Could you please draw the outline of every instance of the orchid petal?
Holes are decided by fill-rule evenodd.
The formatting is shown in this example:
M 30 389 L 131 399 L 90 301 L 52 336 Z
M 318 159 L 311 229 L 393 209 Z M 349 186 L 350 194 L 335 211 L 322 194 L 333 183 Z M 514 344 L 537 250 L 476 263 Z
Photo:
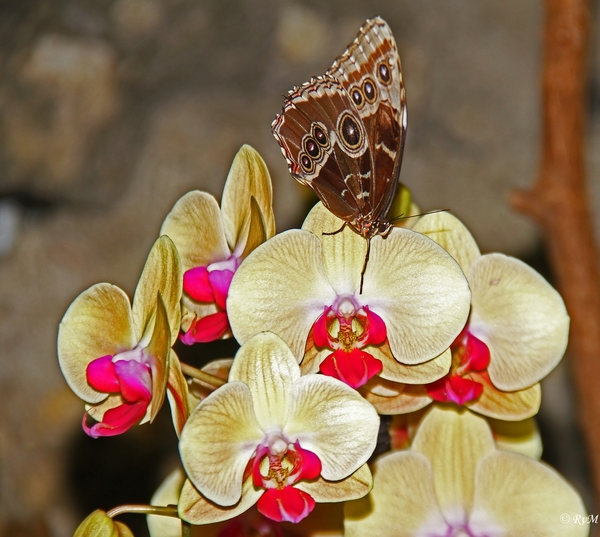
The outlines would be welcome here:
M 456 260 L 465 274 L 467 274 L 470 266 L 475 260 L 481 256 L 479 249 L 473 237 L 461 221 L 451 214 L 445 211 L 425 215 L 413 226 L 412 230 L 423 234 L 433 240 L 441 246 Z
M 265 242 L 271 236 L 267 236 L 266 225 L 264 221 L 262 213 L 255 198 L 251 196 L 250 201 L 250 218 L 248 234 L 244 248 L 240 255 L 240 259 L 244 259 L 255 249 L 261 244 Z
M 250 477 L 244 480 L 242 487 L 241 499 L 234 505 L 230 507 L 217 505 L 206 498 L 196 489 L 189 479 L 186 480 L 182 488 L 178 504 L 178 510 L 181 518 L 192 524 L 209 524 L 231 519 L 243 513 L 256 503 L 260 497 L 264 493 L 264 489 L 256 490 L 252 484 L 252 478 Z
M 382 363 L 370 354 L 358 348 L 354 348 L 350 351 L 338 350 L 333 353 L 321 363 L 320 370 L 324 374 L 337 379 L 356 389 L 365 384 L 374 376 L 380 373 L 382 368 Z
M 371 472 L 367 464 L 363 464 L 359 469 L 346 478 L 340 481 L 331 482 L 321 478 L 311 481 L 301 481 L 296 484 L 295 487 L 308 493 L 318 502 L 340 502 L 358 499 L 367 495 L 372 488 L 373 484 L 373 480 Z
M 152 370 L 152 400 L 149 407 L 149 420 L 153 421 L 161 408 L 165 397 L 170 367 L 169 365 L 171 341 L 172 341 L 169 324 L 168 315 L 160 292 L 156 298 L 156 314 L 152 336 L 147 348 L 143 350 L 145 355 L 152 358 L 149 362 Z
M 159 506 L 176 505 L 178 501 L 183 484 L 185 480 L 185 474 L 181 468 L 177 468 L 167 476 L 157 489 L 150 500 L 150 504 L 154 506 Z M 150 537 L 182 537 L 181 522 L 178 518 L 165 516 L 153 515 L 146 516 Z
M 143 401 L 148 404 L 152 396 L 152 381 L 149 367 L 145 364 L 140 363 L 134 360 L 120 360 L 114 363 L 115 372 L 119 380 L 120 388 L 120 392 L 125 402 L 132 403 Z
M 327 276 L 332 286 L 338 294 L 353 294 L 359 289 L 361 274 L 367 251 L 367 241 L 343 223 L 344 221 L 336 217 L 319 202 L 313 208 L 303 223 L 302 229 L 309 231 L 319 238 L 322 244 L 323 260 Z
M 120 393 L 113 393 L 108 395 L 102 402 L 95 404 L 86 404 L 85 407 L 86 414 L 93 419 L 98 422 L 102 421 L 103 415 L 109 410 L 115 408 L 119 406 L 124 402 L 123 398 Z
M 214 262 L 226 260 L 231 254 L 225 236 L 220 208 L 214 197 L 207 193 L 198 191 L 192 191 L 180 198 L 166 218 L 161 229 L 161 234 L 169 236 L 175 244 L 179 253 L 184 271 L 200 266 L 207 266 Z
M 275 426 L 282 429 L 288 418 L 291 402 L 291 392 L 293 383 L 300 378 L 300 369 L 295 358 L 288 347 L 279 337 L 274 334 L 268 332 L 255 335 L 238 350 L 229 373 L 229 382 L 239 381 L 245 383 L 249 387 L 252 397 L 255 415 L 262 429 L 267 430 Z
M 86 433 L 93 438 L 116 436 L 122 434 L 141 421 L 147 413 L 148 400 L 139 400 L 131 403 L 124 403 L 105 412 L 102 418 L 102 421 L 97 423 L 90 427 L 86 425 L 84 416 L 83 427 Z
M 163 234 L 154 244 L 149 254 L 134 295 L 132 309 L 134 327 L 138 341 L 149 334 L 152 329 L 150 325 L 156 312 L 157 296 L 160 292 L 163 301 L 171 335 L 170 345 L 175 343 L 179 331 L 181 315 L 180 302 L 182 294 L 182 270 L 178 252 L 172 240 Z
M 245 384 L 238 382 L 230 382 L 214 392 L 200 403 L 189 417 L 181 434 L 179 447 L 183 465 L 189 478 L 200 491 L 210 500 L 222 506 L 232 506 L 238 502 L 242 493 L 243 475 L 248 462 L 263 436 L 254 413 L 251 392 Z
M 208 271 L 206 266 L 199 266 L 186 271 L 183 276 L 183 291 L 195 301 L 201 302 L 212 303 L 215 301 L 213 291 L 208 278 Z
M 208 279 L 212 288 L 216 304 L 220 308 L 224 310 L 225 308 L 229 287 L 234 274 L 232 270 L 214 270 L 208 273 Z
M 281 489 L 275 488 L 266 490 L 264 494 L 260 497 L 257 503 L 257 507 L 260 513 L 272 520 L 279 522 L 288 522 L 297 523 L 308 516 L 315 506 L 315 501 L 310 495 L 303 491 L 291 486 L 287 486 Z
M 332 303 L 336 296 L 328 282 L 322 265 L 320 241 L 308 231 L 290 230 L 274 237 L 252 252 L 248 258 L 241 264 L 232 281 L 227 302 L 227 309 L 232 330 L 235 337 L 242 344 L 259 332 L 270 331 L 278 335 L 288 344 L 298 361 L 302 359 L 307 338 L 313 323 L 322 314 L 324 306 Z
M 492 434 L 485 420 L 468 411 L 461 411 L 454 408 L 443 409 L 434 405 L 421 423 L 413 440 L 412 451 L 424 454 L 432 465 L 435 490 L 439 505 L 446 516 L 456 515 L 456 509 L 472 505 L 474 494 L 474 481 L 477 464 L 480 459 L 495 449 Z M 468 513 L 464 512 L 464 518 Z
M 287 436 L 300 442 L 303 448 L 314 452 L 322 462 L 322 475 L 324 479 L 336 481 L 345 478 L 366 462 L 375 448 L 379 425 L 379 418 L 374 408 L 353 389 L 333 378 L 319 375 L 303 376 L 295 382 L 291 391 L 292 404 L 289 419 L 284 431 Z
M 492 357 L 488 370 L 492 382 L 499 390 L 514 391 L 530 387 L 547 375 L 557 364 L 563 356 L 568 341 L 569 319 L 562 299 L 543 277 L 522 261 L 500 254 L 489 254 L 479 258 L 472 264 L 468 277 L 473 292 L 471 316 L 469 330 L 488 345 Z
M 329 333 L 327 329 L 328 325 L 328 314 L 331 310 L 331 307 L 327 307 L 323 313 L 317 320 L 314 324 L 312 330 L 312 339 L 315 347 L 324 347 L 328 346 L 330 341 L 330 337 Z
M 399 383 L 418 384 L 427 384 L 439 379 L 447 374 L 451 368 L 452 355 L 449 348 L 438 356 L 424 363 L 412 365 L 406 365 L 394 360 L 388 346 L 382 346 L 380 347 L 367 347 L 368 352 L 383 363 L 383 369 L 380 375 L 382 378 Z
M 489 381 L 483 383 L 483 390 L 478 400 L 468 403 L 468 407 L 472 410 L 488 417 L 509 421 L 517 421 L 532 417 L 537 414 L 541 403 L 541 389 L 539 383 L 525 389 L 512 392 L 506 392 L 497 390 Z M 474 373 L 472 378 L 477 379 L 478 375 Z
M 540 434 L 534 418 L 531 418 L 520 421 L 512 422 L 487 418 L 487 420 L 491 428 L 498 448 L 527 456 L 533 459 L 539 460 L 542 454 L 543 448 Z
M 574 523 L 576 514 L 585 521 L 586 511 L 580 496 L 555 470 L 544 464 L 518 454 L 501 451 L 497 451 L 481 460 L 477 469 L 475 487 L 475 501 L 468 525 L 475 534 L 482 533 L 488 528 L 492 519 L 503 531 L 503 535 L 514 536 L 527 535 L 549 537 L 583 537 L 588 535 L 589 523 Z
M 229 322 L 227 314 L 221 310 L 217 312 L 195 320 L 184 334 L 180 334 L 180 340 L 187 345 L 192 345 L 201 342 L 210 342 L 221 338 L 229 330 Z
M 58 356 L 60 367 L 69 386 L 78 397 L 90 403 L 98 403 L 106 398 L 106 393 L 101 393 L 89 385 L 86 376 L 86 369 L 91 362 L 106 355 L 112 356 L 121 352 L 132 349 L 136 343 L 133 331 L 133 323 L 129 299 L 120 288 L 106 283 L 102 283 L 93 286 L 79 295 L 71 304 L 60 323 L 58 337 Z
M 213 360 L 201 368 L 201 370 L 223 380 L 227 381 L 230 370 L 233 362 L 232 358 L 221 359 Z M 194 380 L 191 386 L 193 393 L 189 395 L 194 399 L 194 404 L 190 408 L 195 408 L 199 401 L 205 398 L 214 391 L 214 386 L 197 379 Z
M 410 228 L 418 221 L 418 218 L 409 218 L 410 216 L 417 215 L 421 212 L 418 208 L 412 201 L 412 196 L 410 190 L 400 182 L 397 187 L 396 192 L 391 204 L 388 215 L 396 226 Z
M 422 454 L 404 451 L 390 453 L 379 458 L 375 464 L 374 475 L 374 486 L 370 495 L 363 499 L 345 503 L 345 537 L 362 537 L 369 535 L 380 537 L 412 537 L 416 535 L 447 535 L 447 527 L 436 501 L 433 485 L 432 469 L 428 460 Z
M 420 385 L 411 385 L 392 382 L 379 377 L 376 377 L 363 387 L 361 391 L 365 391 L 365 397 L 375 408 L 379 414 L 389 415 L 404 414 L 420 410 L 431 404 L 432 400 L 427 394 L 424 387 Z
M 91 361 L 86 370 L 86 374 L 89 385 L 97 391 L 108 393 L 116 393 L 120 392 L 120 388 L 119 381 L 115 372 L 114 364 L 112 361 L 112 356 L 108 355 Z
M 423 235 L 406 229 L 394 228 L 385 239 L 378 236 L 371 239 L 371 253 L 365 274 L 362 301 L 381 317 L 388 328 L 388 342 L 396 361 L 408 364 L 418 364 L 436 357 L 448 348 L 465 325 L 470 307 L 470 292 L 467 281 L 457 263 L 437 244 Z
M 482 384 L 470 378 L 464 378 L 458 375 L 451 374 L 426 386 L 428 395 L 434 400 L 442 403 L 451 402 L 461 406 L 470 401 L 476 400 L 480 395 L 483 389 Z
M 368 345 L 381 345 L 387 340 L 387 330 L 384 322 L 379 315 L 369 309 L 368 306 L 364 307 L 367 316 L 368 326 L 368 338 L 365 344 Z
M 237 247 L 251 219 L 250 197 L 255 199 L 265 226 L 266 237 L 270 239 L 275 233 L 275 223 L 272 205 L 272 186 L 270 176 L 266 165 L 258 152 L 248 145 L 243 145 L 236 155 L 231 166 L 224 188 L 221 202 L 224 230 L 227 241 L 232 252 Z
M 179 436 L 190 412 L 190 408 L 189 401 L 190 397 L 187 382 L 181 370 L 181 366 L 178 358 L 174 351 L 170 349 L 168 384 L 167 394 L 171 410 L 172 418 L 176 433 Z
M 304 449 L 296 442 L 295 447 L 296 452 L 301 456 L 302 462 L 301 474 L 298 479 L 301 480 L 313 480 L 318 478 L 321 474 L 322 466 L 320 461 L 316 454 L 308 450 Z

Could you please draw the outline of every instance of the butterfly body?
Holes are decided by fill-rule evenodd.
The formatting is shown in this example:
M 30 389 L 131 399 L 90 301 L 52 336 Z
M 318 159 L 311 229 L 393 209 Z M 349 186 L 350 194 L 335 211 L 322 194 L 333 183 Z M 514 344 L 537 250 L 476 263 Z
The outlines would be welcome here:
M 386 218 L 394 197 L 399 178 L 406 131 L 406 97 L 399 56 L 391 30 L 382 18 L 375 18 L 367 21 L 354 41 L 323 76 L 317 77 L 290 92 L 286 98 L 282 112 L 273 123 L 272 128 L 289 166 L 290 173 L 300 182 L 310 187 L 330 211 L 341 219 L 357 233 L 368 239 L 377 235 L 386 236 L 394 225 Z

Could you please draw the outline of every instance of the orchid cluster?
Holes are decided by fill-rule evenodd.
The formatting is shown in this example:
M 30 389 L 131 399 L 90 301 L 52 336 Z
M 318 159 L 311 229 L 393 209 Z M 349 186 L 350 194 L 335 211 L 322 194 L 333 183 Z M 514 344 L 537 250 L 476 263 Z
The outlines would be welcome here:
M 85 403 L 83 428 L 90 437 L 114 436 L 153 419 L 167 396 L 179 442 L 181 464 L 160 487 L 149 506 L 129 509 L 147 514 L 152 537 L 211 536 L 421 536 L 426 537 L 583 536 L 590 530 L 586 525 L 561 523 L 561 515 L 585 517 L 585 508 L 577 492 L 551 468 L 539 461 L 542 446 L 533 419 L 540 406 L 540 381 L 558 364 L 567 346 L 569 319 L 562 298 L 539 274 L 519 260 L 500 254 L 481 254 L 471 234 L 459 220 L 445 211 L 404 220 L 385 237 L 373 237 L 361 287 L 367 242 L 318 203 L 300 228 L 275 234 L 270 176 L 260 155 L 246 145 L 236 155 L 219 205 L 213 196 L 196 190 L 180 199 L 166 219 L 144 267 L 132 304 L 122 289 L 106 283 L 96 284 L 76 298 L 59 325 L 58 360 L 69 386 Z M 204 343 L 233 336 L 241 346 L 233 358 L 211 361 L 200 368 L 179 362 L 174 343 L 203 347 Z M 127 506 L 105 513 L 97 510 L 81 524 L 75 535 L 129 536 L 131 531 L 111 517 L 128 510 Z M 403 187 L 398 203 L 417 213 Z

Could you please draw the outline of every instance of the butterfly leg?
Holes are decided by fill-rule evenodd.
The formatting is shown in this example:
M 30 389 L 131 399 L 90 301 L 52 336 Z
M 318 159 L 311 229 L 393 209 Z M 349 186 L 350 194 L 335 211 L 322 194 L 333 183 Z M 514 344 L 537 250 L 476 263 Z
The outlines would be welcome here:
M 369 260 L 371 244 L 371 237 L 366 237 L 367 243 L 367 249 L 366 251 L 365 258 L 363 266 L 361 273 L 360 285 L 360 289 L 359 294 L 362 294 L 364 280 L 364 276 L 367 266 L 368 260 Z

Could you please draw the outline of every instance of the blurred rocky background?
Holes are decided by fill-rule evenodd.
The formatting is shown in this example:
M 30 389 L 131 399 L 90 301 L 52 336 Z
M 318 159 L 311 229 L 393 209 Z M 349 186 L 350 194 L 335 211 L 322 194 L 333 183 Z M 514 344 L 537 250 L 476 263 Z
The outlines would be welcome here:
M 132 292 L 150 247 L 174 201 L 191 189 L 202 189 L 219 196 L 233 155 L 246 142 L 264 156 L 273 177 L 278 230 L 299 225 L 311 201 L 291 177 L 269 128 L 289 88 L 325 71 L 352 39 L 365 18 L 381 14 L 393 29 L 401 53 L 409 105 L 409 130 L 402 177 L 423 210 L 449 208 L 471 228 L 483 251 L 499 251 L 520 257 L 544 271 L 543 247 L 535 226 L 509 209 L 507 198 L 512 189 L 528 186 L 535 179 L 540 159 L 540 96 L 542 1 L 409 0 L 57 0 L 0 0 L 0 535 L 68 537 L 87 512 L 127 502 L 146 502 L 176 454 L 176 440 L 165 414 L 156 426 L 142 426 L 117 439 L 88 440 L 79 426 L 84 406 L 70 393 L 59 371 L 55 348 L 57 325 L 75 295 L 94 283 L 106 280 Z M 567 476 L 592 503 L 566 363 L 546 381 L 541 422 L 548 460 Z M 589 179 L 594 201 L 600 196 L 600 117 L 600 38 L 596 37 L 590 57 Z

